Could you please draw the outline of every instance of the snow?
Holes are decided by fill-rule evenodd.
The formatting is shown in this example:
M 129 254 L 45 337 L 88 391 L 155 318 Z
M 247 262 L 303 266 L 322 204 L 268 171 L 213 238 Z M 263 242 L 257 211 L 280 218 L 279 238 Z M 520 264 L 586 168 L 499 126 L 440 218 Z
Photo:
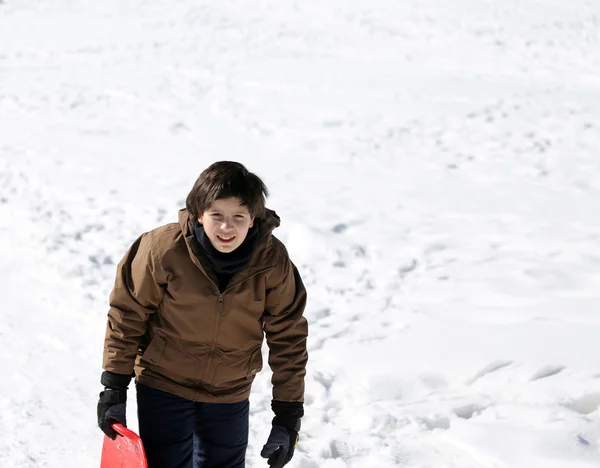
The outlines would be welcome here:
M 0 0 L 0 273 L 3 302 L 0 325 L 0 467 L 97 466 L 102 440 L 95 416 L 107 303 L 117 262 L 138 234 L 174 219 L 197 175 L 214 160 L 237 159 L 264 178 L 272 193 L 268 203 L 283 219 L 277 232 L 300 269 L 309 292 L 310 357 L 301 443 L 289 468 L 427 467 L 436 468 L 589 468 L 600 464 L 600 155 L 600 27 L 600 3 L 589 0 L 454 1 L 261 0 L 120 2 Z M 251 398 L 251 428 L 247 467 L 267 466 L 258 454 L 270 430 L 270 376 L 267 368 L 256 380 Z M 129 428 L 137 429 L 133 391 L 128 410 Z

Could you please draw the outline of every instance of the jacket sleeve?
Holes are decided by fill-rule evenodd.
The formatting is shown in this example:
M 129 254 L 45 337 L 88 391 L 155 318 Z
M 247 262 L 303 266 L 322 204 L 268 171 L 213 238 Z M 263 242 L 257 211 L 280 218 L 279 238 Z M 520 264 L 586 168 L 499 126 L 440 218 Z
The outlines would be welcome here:
M 267 289 L 265 312 L 263 316 L 264 328 L 269 349 L 269 364 L 272 370 L 273 399 L 280 401 L 304 401 L 304 381 L 308 356 L 306 345 L 308 332 L 308 324 L 303 314 L 306 304 L 307 294 L 298 270 L 288 257 L 287 252 L 281 266 L 276 269 L 279 281 L 272 287 Z
M 162 300 L 166 281 L 158 259 L 153 252 L 152 245 L 152 233 L 145 233 L 137 239 L 127 252 L 117 267 L 116 279 L 109 301 L 110 306 L 104 345 L 103 360 L 103 368 L 108 371 L 120 374 L 132 374 L 140 342 L 147 329 L 147 323 L 149 316 L 157 310 Z

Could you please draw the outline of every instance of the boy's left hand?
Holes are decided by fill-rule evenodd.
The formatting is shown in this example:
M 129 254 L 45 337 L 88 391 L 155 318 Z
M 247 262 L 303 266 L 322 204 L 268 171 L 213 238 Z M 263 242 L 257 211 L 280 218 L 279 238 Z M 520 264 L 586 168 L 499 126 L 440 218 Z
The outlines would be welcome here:
M 282 468 L 293 458 L 294 451 L 299 439 L 297 431 L 280 426 L 274 425 L 268 439 L 261 452 L 261 457 L 268 459 L 268 463 L 271 468 Z

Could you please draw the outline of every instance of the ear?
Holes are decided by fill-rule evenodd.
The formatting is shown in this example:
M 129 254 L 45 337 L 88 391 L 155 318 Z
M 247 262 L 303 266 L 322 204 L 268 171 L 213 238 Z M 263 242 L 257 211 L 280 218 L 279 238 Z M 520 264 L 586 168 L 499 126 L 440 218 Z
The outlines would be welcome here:
M 253 217 L 252 216 L 249 226 L 249 228 L 252 228 L 254 226 L 254 222 L 255 218 Z
M 202 221 L 202 215 L 199 215 L 197 218 L 199 224 L 201 225 L 203 224 Z

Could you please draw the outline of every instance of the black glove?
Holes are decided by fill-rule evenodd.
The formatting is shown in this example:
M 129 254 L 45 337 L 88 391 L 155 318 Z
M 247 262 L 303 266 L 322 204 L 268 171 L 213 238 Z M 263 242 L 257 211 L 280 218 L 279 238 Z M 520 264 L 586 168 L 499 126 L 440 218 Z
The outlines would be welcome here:
M 98 425 L 103 432 L 109 437 L 114 440 L 117 435 L 116 431 L 112 428 L 112 424 L 116 422 L 126 426 L 126 409 L 127 389 L 131 379 L 131 375 L 116 374 L 108 371 L 102 373 L 101 382 L 105 387 L 104 391 L 100 392 L 97 408 Z
M 273 468 L 281 468 L 289 462 L 293 456 L 295 448 L 299 439 L 298 434 L 301 426 L 300 421 L 304 413 L 302 402 L 286 402 L 273 400 L 271 405 L 275 416 L 272 422 L 273 426 L 267 442 L 261 452 L 261 456 L 268 459 L 268 464 Z
M 298 432 L 292 429 L 288 429 L 281 426 L 273 426 L 268 439 L 261 452 L 261 457 L 268 459 L 268 465 L 273 468 L 282 468 L 292 459 L 295 448 L 298 442 Z

